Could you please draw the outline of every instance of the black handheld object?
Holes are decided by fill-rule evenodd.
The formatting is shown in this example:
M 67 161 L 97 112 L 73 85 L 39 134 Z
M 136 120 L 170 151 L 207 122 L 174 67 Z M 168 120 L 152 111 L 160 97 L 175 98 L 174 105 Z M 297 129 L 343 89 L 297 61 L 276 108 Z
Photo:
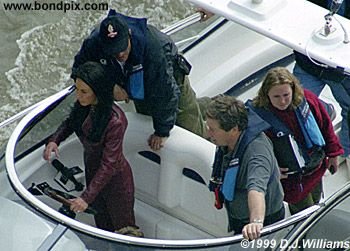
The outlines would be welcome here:
M 52 162 L 52 164 L 55 168 L 57 171 L 61 172 L 62 176 L 60 177 L 60 181 L 65 184 L 69 179 L 74 184 L 76 192 L 77 191 L 82 191 L 84 187 L 84 185 L 80 182 L 77 181 L 74 176 L 77 172 L 76 168 L 74 167 L 70 168 L 66 167 L 63 163 L 56 159 L 55 158 Z
M 333 175 L 336 171 L 335 167 L 332 165 L 329 167 L 329 172 Z
M 68 200 L 71 199 L 77 198 L 76 197 L 65 192 L 52 188 L 47 182 L 43 182 L 43 183 L 37 185 L 37 187 L 42 193 L 59 202 L 63 204 L 59 211 L 60 212 L 72 218 L 75 218 L 75 213 L 69 209 L 71 202 Z M 96 215 L 97 211 L 93 208 L 89 206 L 84 212 L 89 214 Z

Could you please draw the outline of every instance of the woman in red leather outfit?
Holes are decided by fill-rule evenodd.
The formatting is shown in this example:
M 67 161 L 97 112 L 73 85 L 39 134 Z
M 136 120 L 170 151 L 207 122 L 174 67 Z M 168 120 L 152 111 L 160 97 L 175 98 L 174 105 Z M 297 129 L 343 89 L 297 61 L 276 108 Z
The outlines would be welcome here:
M 87 62 L 79 67 L 75 77 L 76 95 L 77 100 L 68 118 L 61 124 L 57 130 L 49 140 L 44 153 L 44 159 L 49 160 L 52 152 L 54 152 L 58 158 L 58 145 L 73 133 L 76 133 L 84 148 L 84 160 L 87 186 L 80 197 L 71 200 L 71 204 L 70 209 L 75 212 L 83 212 L 90 204 L 99 212 L 95 216 L 96 227 L 106 230 L 125 234 L 136 235 L 142 234 L 135 224 L 134 209 L 134 187 L 132 171 L 130 166 L 123 153 L 122 145 L 125 132 L 127 125 L 127 119 L 124 113 L 114 102 L 112 94 L 113 86 L 109 81 L 101 65 L 97 63 Z

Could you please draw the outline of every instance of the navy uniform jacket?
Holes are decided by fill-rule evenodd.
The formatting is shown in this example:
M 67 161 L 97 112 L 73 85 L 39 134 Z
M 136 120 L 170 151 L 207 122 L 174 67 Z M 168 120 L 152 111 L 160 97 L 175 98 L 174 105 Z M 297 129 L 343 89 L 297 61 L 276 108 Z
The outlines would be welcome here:
M 344 0 L 342 4 L 343 5 L 338 12 L 338 14 L 343 16 L 347 18 L 350 18 L 350 10 L 349 5 L 350 7 L 350 1 L 348 0 Z M 320 6 L 324 8 L 329 9 L 329 8 L 332 4 L 332 0 L 308 0 L 308 1 Z
M 299 52 L 294 51 L 295 60 L 298 65 L 305 71 L 310 74 L 316 77 L 332 81 L 339 82 L 343 81 L 345 76 L 341 70 L 330 68 L 326 68 L 319 66 L 315 64 L 305 55 Z M 345 17 L 349 19 L 350 17 L 350 0 L 344 0 L 341 7 L 337 13 L 338 14 Z M 308 0 L 308 1 L 327 9 L 329 9 L 332 1 L 330 0 Z
M 122 72 L 120 65 L 114 57 L 105 53 L 103 45 L 98 36 L 98 28 L 92 31 L 89 37 L 85 39 L 79 52 L 75 57 L 72 72 L 72 76 L 74 79 L 74 72 L 77 67 L 87 61 L 94 61 L 99 62 L 104 65 L 109 74 L 116 84 L 123 86 L 129 79 L 133 67 L 142 64 L 144 72 L 144 100 L 134 100 L 135 105 L 138 112 L 152 116 L 155 135 L 164 137 L 168 136 L 175 123 L 178 106 L 180 91 L 174 77 L 174 73 L 176 66 L 177 47 L 169 37 L 152 26 L 147 24 L 147 20 L 143 18 L 134 18 L 111 12 L 109 15 L 118 15 L 125 19 L 131 31 L 131 40 L 132 48 L 128 59 Z

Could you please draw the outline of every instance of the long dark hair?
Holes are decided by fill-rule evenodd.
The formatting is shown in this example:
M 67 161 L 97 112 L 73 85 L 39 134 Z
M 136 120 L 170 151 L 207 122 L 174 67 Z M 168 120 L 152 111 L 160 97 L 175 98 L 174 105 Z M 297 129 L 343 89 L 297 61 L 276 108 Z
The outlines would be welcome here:
M 101 64 L 94 62 L 86 62 L 78 67 L 75 73 L 75 79 L 81 79 L 85 83 L 90 86 L 97 98 L 97 105 L 83 106 L 77 101 L 75 102 L 70 115 L 70 123 L 77 135 L 83 135 L 82 125 L 88 115 L 90 114 L 92 121 L 92 126 L 87 135 L 86 136 L 90 141 L 99 142 L 103 133 L 104 133 L 112 112 L 112 106 L 114 101 L 113 96 L 113 84 L 106 72 Z

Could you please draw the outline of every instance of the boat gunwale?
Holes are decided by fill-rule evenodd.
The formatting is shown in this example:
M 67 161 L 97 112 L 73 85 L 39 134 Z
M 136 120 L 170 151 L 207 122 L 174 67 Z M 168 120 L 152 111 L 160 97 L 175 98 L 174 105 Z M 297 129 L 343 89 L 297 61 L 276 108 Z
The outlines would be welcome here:
M 9 180 L 15 191 L 28 205 L 42 213 L 58 223 L 66 226 L 86 234 L 107 240 L 114 241 L 124 244 L 138 246 L 164 248 L 175 248 L 179 249 L 188 248 L 206 248 L 219 246 L 230 245 L 241 242 L 243 238 L 242 234 L 226 237 L 207 239 L 183 240 L 169 240 L 131 237 L 110 232 L 85 224 L 70 218 L 58 212 L 54 209 L 42 202 L 29 192 L 21 183 L 17 175 L 15 165 L 15 150 L 18 139 L 29 122 L 30 123 L 37 116 L 43 112 L 51 105 L 64 96 L 73 91 L 74 90 L 68 88 L 44 100 L 41 104 L 36 107 L 23 118 L 16 127 L 9 139 L 6 149 L 6 153 L 5 157 L 6 163 L 6 169 Z M 320 206 L 315 206 L 305 210 L 299 214 L 295 215 L 273 225 L 265 227 L 262 231 L 262 237 L 270 234 L 276 232 L 281 229 L 297 223 L 301 221 L 320 208 Z

